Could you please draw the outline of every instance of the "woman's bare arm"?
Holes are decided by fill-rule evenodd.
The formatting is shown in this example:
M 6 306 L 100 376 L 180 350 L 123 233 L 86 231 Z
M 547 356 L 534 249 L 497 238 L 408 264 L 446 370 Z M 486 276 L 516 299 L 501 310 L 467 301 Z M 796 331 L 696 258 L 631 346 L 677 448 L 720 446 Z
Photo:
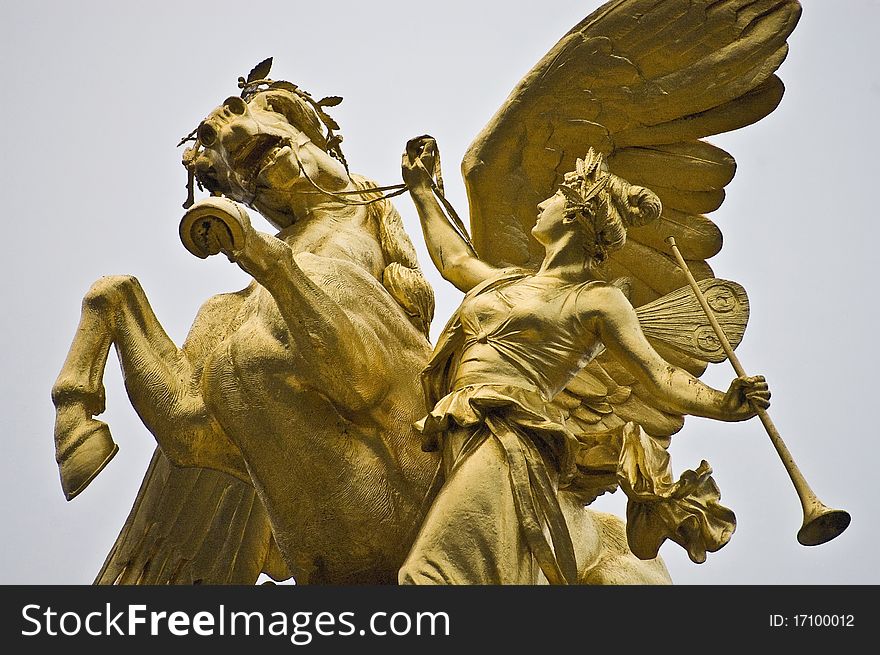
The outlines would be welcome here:
M 428 251 L 434 264 L 443 277 L 465 293 L 481 282 L 497 274 L 498 269 L 479 259 L 450 223 L 433 193 L 431 173 L 436 155 L 436 144 L 431 137 L 420 137 L 408 141 L 402 162 L 402 173 L 420 218 Z
M 762 376 L 735 379 L 726 393 L 713 389 L 685 371 L 666 362 L 654 349 L 644 335 L 633 307 L 619 289 L 609 286 L 590 289 L 585 314 L 593 318 L 601 341 L 609 352 L 655 397 L 676 412 L 727 421 L 747 420 L 756 414 L 756 407 L 765 408 L 769 406 L 770 393 L 766 382 Z

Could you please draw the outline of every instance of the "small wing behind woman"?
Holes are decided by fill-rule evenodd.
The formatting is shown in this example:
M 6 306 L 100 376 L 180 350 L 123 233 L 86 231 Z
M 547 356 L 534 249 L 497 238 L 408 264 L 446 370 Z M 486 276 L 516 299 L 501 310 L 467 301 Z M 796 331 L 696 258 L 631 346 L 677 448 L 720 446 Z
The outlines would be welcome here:
M 616 470 L 618 448 L 611 444 L 603 444 L 603 436 L 620 429 L 627 423 L 637 423 L 648 435 L 667 446 L 670 437 L 683 427 L 684 416 L 666 407 L 655 398 L 619 363 L 607 352 L 603 352 L 585 367 L 575 379 L 554 399 L 554 403 L 563 409 L 570 428 L 585 445 L 598 449 L 593 452 L 588 448 L 579 454 L 585 469 L 594 469 L 603 457 L 609 471 Z M 667 361 L 696 375 L 702 374 L 709 362 L 717 363 L 725 360 L 724 352 L 693 292 L 686 286 L 638 308 L 636 313 L 643 331 L 654 349 Z M 748 298 L 743 287 L 732 281 L 711 278 L 698 282 L 732 346 L 736 348 L 742 340 L 749 316 Z

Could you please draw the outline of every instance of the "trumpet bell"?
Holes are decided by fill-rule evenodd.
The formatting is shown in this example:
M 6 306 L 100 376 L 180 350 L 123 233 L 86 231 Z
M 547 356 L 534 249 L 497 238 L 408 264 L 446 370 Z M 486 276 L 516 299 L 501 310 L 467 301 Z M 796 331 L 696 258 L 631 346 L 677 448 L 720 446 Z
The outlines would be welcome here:
M 850 514 L 844 510 L 832 509 L 822 505 L 809 515 L 805 517 L 804 522 L 797 535 L 798 542 L 806 546 L 813 546 L 825 543 L 837 537 L 849 526 L 851 519 Z

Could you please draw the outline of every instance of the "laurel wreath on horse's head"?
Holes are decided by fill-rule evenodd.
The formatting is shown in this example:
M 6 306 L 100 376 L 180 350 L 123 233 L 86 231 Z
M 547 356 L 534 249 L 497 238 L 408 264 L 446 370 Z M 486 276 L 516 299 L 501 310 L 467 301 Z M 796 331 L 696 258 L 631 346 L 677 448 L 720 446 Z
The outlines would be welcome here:
M 340 128 L 337 122 L 325 112 L 325 108 L 339 105 L 344 99 L 340 96 L 328 96 L 316 101 L 310 93 L 290 82 L 282 80 L 275 81 L 267 78 L 274 58 L 269 57 L 256 65 L 246 77 L 238 77 L 238 86 L 241 90 L 241 96 L 246 102 L 262 91 L 280 89 L 294 94 L 310 106 L 327 130 L 326 138 L 327 142 L 326 151 L 343 164 L 348 172 L 348 165 L 340 147 L 343 137 L 336 133 Z
M 341 149 L 342 135 L 337 133 L 340 128 L 337 122 L 326 112 L 325 108 L 339 105 L 343 98 L 339 96 L 328 96 L 316 101 L 310 93 L 285 80 L 270 80 L 268 76 L 274 59 L 270 56 L 254 66 L 246 77 L 238 77 L 238 86 L 241 90 L 240 96 L 247 103 L 260 92 L 272 90 L 284 90 L 294 95 L 309 106 L 327 130 L 325 151 L 342 164 L 348 174 L 350 168 Z M 202 183 L 194 178 L 194 163 L 198 156 L 200 145 L 197 138 L 198 126 L 178 142 L 178 147 L 188 142 L 196 142 L 195 146 L 186 150 L 183 157 L 183 162 L 188 171 L 188 197 L 183 207 L 187 208 L 194 203 L 193 181 L 202 189 Z

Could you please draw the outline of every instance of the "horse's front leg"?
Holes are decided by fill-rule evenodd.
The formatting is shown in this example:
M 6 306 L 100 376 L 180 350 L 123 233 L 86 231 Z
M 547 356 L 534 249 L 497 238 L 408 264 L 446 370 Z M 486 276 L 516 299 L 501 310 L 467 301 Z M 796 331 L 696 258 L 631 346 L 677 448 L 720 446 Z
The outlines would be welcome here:
M 99 279 L 84 297 L 80 322 L 66 360 L 52 390 L 52 398 L 56 408 L 55 443 L 63 490 L 68 500 L 80 493 L 112 458 L 117 449 L 106 424 L 92 417 L 105 411 L 105 396 L 102 380 L 110 345 L 115 345 L 123 372 L 127 391 L 135 409 L 171 461 L 178 465 L 198 465 L 218 469 L 248 481 L 239 453 L 206 411 L 191 362 L 166 334 L 152 310 L 140 284 L 132 276 L 110 276 Z
M 301 363 L 300 370 L 307 372 L 308 378 L 300 381 L 324 394 L 344 416 L 349 417 L 371 408 L 387 391 L 387 381 L 376 376 L 379 360 L 390 362 L 393 358 L 390 347 L 335 299 L 331 289 L 323 289 L 300 267 L 289 244 L 278 238 L 255 230 L 251 225 L 247 214 L 240 205 L 224 198 L 212 197 L 196 204 L 184 215 L 180 230 L 183 242 L 190 251 L 202 258 L 223 252 L 266 289 L 274 300 L 285 324 L 295 352 Z M 345 277 L 325 270 L 333 285 Z M 340 375 L 339 362 L 345 362 L 345 375 Z M 338 267 L 355 266 L 340 260 Z M 296 257 L 308 259 L 311 255 L 302 253 Z

